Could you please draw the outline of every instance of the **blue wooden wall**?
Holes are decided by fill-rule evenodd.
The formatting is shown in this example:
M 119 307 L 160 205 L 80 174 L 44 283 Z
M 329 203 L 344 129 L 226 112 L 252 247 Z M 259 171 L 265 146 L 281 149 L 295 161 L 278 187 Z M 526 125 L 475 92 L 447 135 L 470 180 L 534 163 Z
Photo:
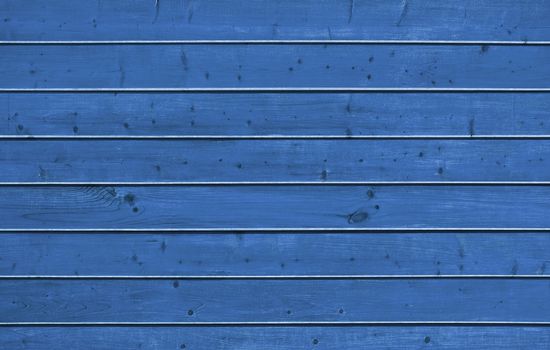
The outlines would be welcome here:
M 276 0 L 96 0 L 0 0 L 0 349 L 8 349 L 450 349 L 549 349 L 550 339 L 550 2 L 546 0 Z

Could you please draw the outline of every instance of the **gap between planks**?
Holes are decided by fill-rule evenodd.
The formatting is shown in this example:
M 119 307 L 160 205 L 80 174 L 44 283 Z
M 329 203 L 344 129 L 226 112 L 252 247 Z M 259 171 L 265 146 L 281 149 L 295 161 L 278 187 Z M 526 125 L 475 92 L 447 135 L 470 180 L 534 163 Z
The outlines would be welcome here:
M 275 327 L 298 327 L 302 326 L 307 327 L 340 326 L 344 327 L 353 326 L 455 326 L 493 326 L 497 327 L 506 326 L 550 326 L 550 322 L 532 321 L 287 321 L 272 322 L 266 321 L 264 322 L 0 322 L 0 327 L 34 327 L 45 326 L 58 327 L 62 326 L 73 327 L 155 327 L 172 326 L 195 327 Z
M 518 40 L 512 41 L 491 40 L 487 41 L 481 40 L 388 40 L 385 39 L 375 40 L 350 39 L 346 40 L 302 40 L 298 39 L 276 40 L 271 39 L 263 40 L 217 40 L 212 40 L 6 40 L 0 41 L 0 45 L 179 45 L 285 45 L 480 45 L 503 46 L 545 46 L 550 45 L 550 41 L 531 41 L 527 40 L 519 41 Z
M 77 181 L 50 181 L 32 182 L 2 181 L 0 185 L 5 187 L 30 186 L 57 186 L 61 187 L 66 186 L 550 186 L 550 181 L 119 181 L 108 181 L 104 182 L 90 181 L 83 182 Z
M 222 141 L 227 140 L 527 140 L 531 139 L 540 140 L 550 140 L 550 134 L 530 135 L 504 135 L 500 134 L 490 135 L 446 135 L 441 135 L 0 135 L 0 141 L 5 140 L 61 140 L 65 141 L 76 140 L 175 140 L 218 140 Z
M 0 280 L 395 280 L 418 279 L 550 279 L 550 275 L 535 275 L 531 274 L 513 275 L 500 275 L 490 274 L 468 275 L 436 275 L 433 274 L 429 275 L 227 275 L 223 276 L 209 275 L 138 275 L 0 275 Z
M 492 233 L 496 234 L 503 233 L 550 233 L 550 227 L 530 227 L 525 228 L 516 227 L 512 228 L 508 227 L 461 227 L 457 228 L 449 227 L 426 227 L 422 228 L 406 227 L 372 228 L 338 228 L 316 227 L 297 228 L 285 227 L 259 228 L 255 227 L 225 228 L 216 228 L 0 228 L 0 234 L 5 233 L 98 233 L 108 234 L 115 233 L 172 233 L 176 234 L 215 233 L 224 234 L 231 233 L 235 234 L 239 233 L 256 234 L 273 232 L 278 233 L 304 234 L 341 233 L 417 233 L 421 234 L 430 233 Z
M 483 87 L 467 88 L 452 88 L 398 87 L 206 87 L 202 88 L 194 87 L 176 87 L 172 88 L 166 87 L 146 88 L 142 87 L 126 88 L 105 87 L 89 88 L 5 88 L 0 88 L 0 93 L 241 93 L 245 92 L 254 93 L 356 93 L 383 92 L 406 93 L 417 93 L 421 92 L 428 93 L 446 92 L 451 93 L 534 93 L 550 92 L 550 87 L 530 87 L 514 88 L 510 87 L 492 88 Z

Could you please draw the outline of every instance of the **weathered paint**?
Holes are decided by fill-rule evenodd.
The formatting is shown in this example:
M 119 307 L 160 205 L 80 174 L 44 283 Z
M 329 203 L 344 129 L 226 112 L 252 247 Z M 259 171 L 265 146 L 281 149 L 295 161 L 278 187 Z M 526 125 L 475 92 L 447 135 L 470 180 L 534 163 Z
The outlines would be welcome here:
M 549 344 L 550 176 L 547 163 L 550 158 L 550 49 L 549 4 L 544 0 L 460 1 L 436 2 L 415 0 L 233 1 L 218 0 L 22 1 L 0 0 L 0 345 L 10 349 L 124 348 L 163 349 L 342 349 L 346 348 L 545 349 Z

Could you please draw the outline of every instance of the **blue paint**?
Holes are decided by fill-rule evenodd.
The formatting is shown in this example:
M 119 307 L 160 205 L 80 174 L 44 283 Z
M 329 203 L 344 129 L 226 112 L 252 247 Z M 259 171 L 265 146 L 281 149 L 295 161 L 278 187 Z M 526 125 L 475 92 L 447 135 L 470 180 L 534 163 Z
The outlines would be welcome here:
M 0 88 L 101 88 L 247 87 L 367 87 L 488 88 L 546 88 L 550 79 L 550 66 L 544 63 L 550 61 L 550 46 L 424 45 L 185 45 L 53 45 L 11 46 L 0 46 Z
M 24 93 L 0 92 L 0 345 L 10 349 L 137 349 L 301 349 L 389 348 L 494 349 L 545 349 L 550 341 L 549 327 L 534 324 L 550 322 L 549 238 L 550 186 L 536 182 L 550 181 L 550 94 L 529 92 L 486 93 L 477 88 L 550 88 L 550 46 L 521 43 L 550 40 L 550 6 L 543 0 L 464 1 L 376 0 L 232 1 L 216 0 L 22 1 L 0 0 L 0 89 L 29 89 Z M 162 93 L 163 88 L 470 88 L 471 92 L 258 93 L 254 92 Z M 161 43 L 157 40 L 399 40 L 391 43 Z M 157 322 L 277 322 L 281 325 L 173 326 Z M 156 87 L 157 92 L 121 93 L 93 90 Z M 91 89 L 81 93 L 38 91 L 51 88 Z M 401 183 L 384 185 L 334 184 L 343 181 Z M 442 325 L 435 322 L 483 322 L 476 325 Z M 446 43 L 417 43 L 411 40 L 442 40 Z M 423 324 L 384 325 L 384 322 L 414 322 Z M 117 42 L 126 40 L 152 40 L 141 44 Z M 374 322 L 344 327 L 341 322 Z M 117 322 L 145 323 L 128 327 Z M 464 181 L 494 182 L 473 185 Z
M 413 93 L 295 94 L 291 93 L 281 94 L 161 94 L 157 93 L 137 94 L 122 93 L 52 94 L 0 93 L 0 133 L 6 135 L 110 136 L 115 135 L 138 136 L 199 136 L 203 135 L 264 136 L 274 135 L 291 136 L 299 135 L 350 136 L 373 135 L 377 136 L 442 135 L 550 135 L 550 100 L 546 93 L 503 93 L 495 94 L 479 93 L 473 94 Z
M 3 0 L 1 5 L 0 40 L 101 40 L 234 39 L 390 39 L 413 40 L 549 40 L 548 20 L 550 13 L 547 2 L 543 0 L 478 0 L 474 2 L 453 0 L 442 3 L 429 1 L 375 0 L 326 0 L 321 3 L 315 0 L 284 1 L 261 0 L 247 1 L 209 0 L 160 0 L 136 1 L 128 0 L 92 2 L 86 1 L 51 0 L 46 3 L 36 0 L 22 2 L 17 0 Z
M 208 349 L 221 348 L 262 350 L 276 345 L 277 349 L 292 350 L 299 348 L 313 348 L 317 347 L 325 349 L 357 348 L 373 350 L 388 349 L 388 345 L 401 349 L 412 349 L 435 347 L 442 349 L 450 349 L 479 347 L 489 350 L 515 350 L 526 345 L 533 349 L 544 349 L 550 341 L 550 330 L 546 327 L 383 327 L 378 326 L 360 327 L 328 327 L 138 327 L 13 327 L 0 329 L 5 345 L 11 349 L 41 350 L 47 338 L 48 349 L 61 350 L 69 348 L 77 348 L 85 350 L 108 350 L 122 346 L 131 349 Z
M 0 208 L 3 218 L 0 229 L 95 229 L 131 229 L 148 228 L 154 229 L 289 228 L 516 228 L 550 228 L 549 203 L 550 190 L 549 186 L 425 186 L 355 186 L 335 185 L 313 186 L 290 185 L 186 186 L 27 186 L 0 186 Z
M 546 321 L 550 306 L 546 301 L 550 298 L 550 280 L 512 279 L 410 279 L 406 280 L 264 280 L 260 281 L 234 280 L 58 280 L 51 281 L 15 280 L 4 280 L 0 292 L 0 312 L 8 322 L 102 322 L 245 322 L 253 320 L 257 322 L 376 321 L 511 321 L 537 322 Z
M 0 165 L 6 169 L 0 176 L 0 181 L 33 181 L 37 182 L 60 181 L 188 181 L 192 182 L 225 181 L 307 181 L 318 183 L 329 181 L 542 181 L 550 179 L 550 168 L 547 163 L 550 158 L 550 140 L 346 140 L 245 140 L 233 141 L 205 140 L 201 141 L 109 140 L 79 141 L 75 140 L 0 142 Z
M 215 140 L 190 141 L 120 140 L 73 140 L 0 142 L 0 166 L 6 169 L 0 176 L 0 181 L 33 181 L 38 182 L 59 181 L 114 181 L 188 181 L 192 182 L 225 181 L 307 181 L 319 183 L 330 181 L 542 181 L 550 179 L 550 141 L 546 140 L 301 140 L 260 140 L 223 141 Z
M 267 233 L 258 232 L 244 233 L 144 233 L 140 234 L 117 232 L 107 234 L 70 232 L 41 234 L 20 232 L 0 235 L 4 247 L 0 265 L 0 274 L 4 275 L 131 276 L 233 276 L 340 275 L 344 276 L 369 275 L 550 275 L 549 235 L 534 232 L 516 233 L 486 233 L 480 232 L 458 233 L 395 233 L 391 234 L 338 232 L 332 233 L 309 232 Z

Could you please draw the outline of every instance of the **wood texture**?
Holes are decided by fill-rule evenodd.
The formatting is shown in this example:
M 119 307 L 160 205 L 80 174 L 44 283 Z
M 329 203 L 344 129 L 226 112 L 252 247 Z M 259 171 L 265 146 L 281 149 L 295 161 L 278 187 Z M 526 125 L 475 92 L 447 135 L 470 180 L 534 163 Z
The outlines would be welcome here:
M 111 234 L 91 233 L 17 233 L 0 235 L 2 246 L 0 257 L 0 275 L 7 276 L 21 275 L 154 276 L 246 276 L 377 275 L 550 275 L 550 233 L 484 233 L 480 232 L 460 233 L 415 233 L 375 234 L 341 232 L 330 234 L 314 233 L 218 233 L 214 234 L 200 233 L 173 234 L 159 233 L 132 234 L 117 232 Z
M 548 321 L 547 316 L 550 312 L 550 280 L 512 279 L 493 279 L 487 280 L 471 279 L 448 279 L 442 280 L 411 279 L 407 280 L 264 280 L 260 282 L 247 280 L 126 280 L 122 282 L 117 280 L 0 280 L 0 313 L 2 322 L 220 322 L 360 321 L 522 321 L 527 322 Z
M 236 327 L 229 328 L 209 327 L 192 328 L 178 327 L 116 327 L 112 328 L 102 327 L 10 327 L 0 329 L 0 335 L 9 349 L 20 349 L 35 350 L 47 348 L 53 350 L 63 350 L 69 348 L 76 348 L 84 350 L 107 350 L 118 348 L 159 350 L 164 349 L 256 349 L 261 350 L 274 347 L 278 349 L 329 349 L 356 348 L 377 350 L 388 349 L 388 345 L 401 349 L 414 349 L 434 347 L 444 349 L 474 348 L 492 350 L 514 350 L 524 347 L 532 349 L 545 349 L 550 339 L 550 329 L 546 327 L 348 327 Z
M 0 135 L 13 135 L 107 136 L 116 135 L 139 136 L 190 136 L 213 135 L 222 136 L 316 135 L 333 136 L 388 135 L 392 136 L 429 135 L 457 135 L 466 136 L 489 135 L 550 135 L 550 99 L 548 94 L 538 93 L 461 94 L 457 93 L 392 93 L 316 94 L 312 93 L 260 94 L 185 94 L 77 93 L 52 94 L 0 93 Z
M 0 40 L 55 40 L 216 39 L 389 39 L 484 40 L 548 40 L 550 33 L 547 23 L 550 11 L 545 0 L 502 0 L 497 2 L 489 0 L 468 1 L 454 0 L 442 3 L 429 1 L 369 0 L 340 1 L 335 0 L 316 1 L 312 0 L 298 1 L 286 0 L 282 1 L 258 0 L 253 1 L 201 0 L 186 1 L 182 0 L 94 2 L 61 0 L 42 2 L 38 0 L 21 2 L 16 0 L 4 0 L 1 5 Z
M 544 0 L 461 1 L 379 0 L 265 0 L 29 1 L 0 0 L 0 348 L 19 349 L 388 349 L 547 349 L 550 342 L 550 282 L 547 266 L 550 262 L 550 171 L 546 164 L 550 156 L 550 5 Z M 373 326 L 346 324 L 341 322 L 374 322 Z M 242 323 L 212 326 L 194 322 Z
M 32 181 L 36 182 L 61 181 L 71 182 L 164 181 L 245 181 L 307 181 L 312 182 L 345 181 L 547 181 L 550 177 L 550 168 L 547 163 L 550 158 L 550 141 L 546 140 L 375 140 L 307 140 L 171 141 L 135 140 L 35 141 L 0 141 L 0 167 L 6 170 L 0 173 L 0 181 Z
M 550 46 L 504 46 L 416 45 L 412 46 L 392 45 L 150 45 L 64 45 L 12 46 L 0 46 L 0 88 L 124 88 L 229 87 L 408 87 L 479 88 L 549 88 L 550 66 L 546 64 L 550 59 Z
M 307 186 L 256 186 L 249 186 L 42 186 L 16 186 L 0 187 L 0 229 L 36 229 L 133 228 L 327 228 L 451 228 L 455 227 L 468 228 L 550 228 L 549 203 L 550 187 L 546 186 Z

